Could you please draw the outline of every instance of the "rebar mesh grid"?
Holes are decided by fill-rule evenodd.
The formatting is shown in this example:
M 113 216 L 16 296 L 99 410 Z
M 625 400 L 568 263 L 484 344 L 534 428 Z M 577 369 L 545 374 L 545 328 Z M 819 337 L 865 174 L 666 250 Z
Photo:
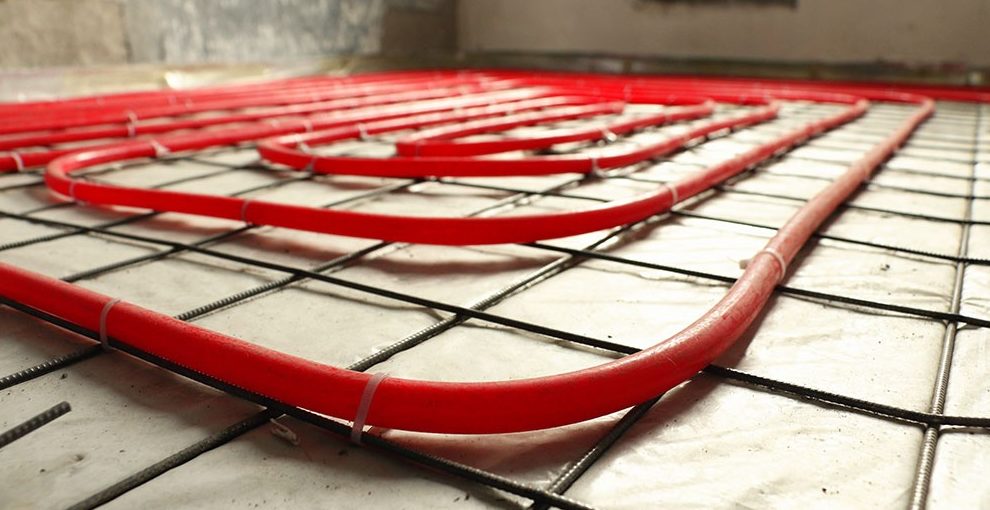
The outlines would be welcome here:
M 717 472 L 745 458 L 739 450 L 763 450 L 785 469 L 746 482 L 771 507 L 777 497 L 823 505 L 849 503 L 827 475 L 811 479 L 801 460 L 818 470 L 836 455 L 875 464 L 871 490 L 851 489 L 862 506 L 973 501 L 987 495 L 937 476 L 942 442 L 957 452 L 967 440 L 985 445 L 986 409 L 952 405 L 950 382 L 966 392 L 986 391 L 979 384 L 981 333 L 989 325 L 977 295 L 966 296 L 965 284 L 987 264 L 971 246 L 990 218 L 984 214 L 985 107 L 946 102 L 806 250 L 751 337 L 687 384 L 622 413 L 552 431 L 468 438 L 373 430 L 362 436 L 368 448 L 429 468 L 421 476 L 318 433 L 318 428 L 348 437 L 349 425 L 255 395 L 118 344 L 119 349 L 205 384 L 199 386 L 45 327 L 22 312 L 95 340 L 100 336 L 10 301 L 3 321 L 11 325 L 0 404 L 11 409 L 9 424 L 25 420 L 34 400 L 64 395 L 85 423 L 62 420 L 28 435 L 64 443 L 80 440 L 65 430 L 96 436 L 84 444 L 104 466 L 92 477 L 56 488 L 52 499 L 86 509 L 112 501 L 121 505 L 162 506 L 179 492 L 204 497 L 200 473 L 221 469 L 265 484 L 265 492 L 291 505 L 298 489 L 271 489 L 301 468 L 327 486 L 304 485 L 313 499 L 367 486 L 372 493 L 337 496 L 368 506 L 430 505 L 382 481 L 374 484 L 351 479 L 384 469 L 395 487 L 428 483 L 437 502 L 483 506 L 601 508 L 664 504 L 660 495 L 690 481 L 697 490 L 707 465 Z M 905 116 L 909 107 L 876 103 L 866 116 L 757 167 L 668 214 L 617 229 L 548 242 L 475 248 L 434 247 L 359 240 L 180 215 L 95 208 L 52 200 L 34 175 L 0 176 L 0 258 L 291 353 L 350 368 L 436 378 L 486 380 L 560 372 L 635 352 L 710 304 L 738 274 L 735 264 L 755 252 L 797 205 Z M 790 125 L 829 114 L 835 107 L 790 101 L 776 121 L 719 136 L 664 159 L 606 176 L 404 180 L 290 174 L 255 160 L 250 147 L 147 161 L 125 172 L 111 166 L 90 173 L 90 178 L 364 210 L 442 211 L 453 216 L 563 209 L 636 193 L 704 164 L 724 159 Z M 115 435 L 113 417 L 99 423 L 101 397 L 111 404 L 148 399 L 140 413 L 161 423 Z M 168 436 L 170 426 L 188 431 L 155 447 L 172 453 L 105 466 L 147 437 Z M 1 454 L 23 460 L 4 492 L 49 472 L 31 472 L 31 444 L 23 440 Z M 708 455 L 709 442 L 734 442 L 697 427 L 717 422 L 740 436 L 726 459 Z M 789 348 L 796 315 L 822 336 L 820 346 Z M 698 462 L 677 474 L 659 468 L 671 449 L 690 450 Z M 716 491 L 675 496 L 700 506 L 728 506 L 739 499 Z M 819 458 L 788 459 L 788 442 L 821 441 Z M 350 154 L 386 155 L 392 139 L 353 143 Z M 274 418 L 295 436 L 299 446 L 284 444 L 263 429 Z M 79 379 L 102 386 L 88 395 L 64 382 Z M 879 332 L 875 346 L 844 351 L 847 345 Z M 889 458 L 876 460 L 864 437 L 881 443 Z M 774 443 L 745 433 L 768 428 L 777 431 Z M 819 370 L 793 361 L 826 354 Z M 871 285 L 838 285 L 839 277 L 864 279 Z M 704 398 L 728 409 L 696 408 Z M 652 474 L 625 482 L 630 469 Z M 973 378 L 950 377 L 955 364 Z M 263 467 L 275 455 L 294 461 Z M 333 461 L 333 477 L 320 474 Z M 960 362 L 956 350 L 972 353 Z M 71 458 L 68 465 L 95 461 Z

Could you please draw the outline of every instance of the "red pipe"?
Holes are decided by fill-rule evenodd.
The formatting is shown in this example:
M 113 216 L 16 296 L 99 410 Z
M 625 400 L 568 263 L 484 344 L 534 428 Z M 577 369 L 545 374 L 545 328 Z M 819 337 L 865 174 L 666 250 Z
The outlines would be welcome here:
M 366 134 L 376 134 L 415 127 L 411 124 L 376 123 L 353 127 L 262 140 L 258 145 L 259 154 L 265 159 L 297 169 L 310 168 L 319 173 L 392 177 L 545 175 L 557 173 L 586 173 L 595 169 L 606 169 L 624 166 L 669 152 L 691 139 L 730 127 L 738 127 L 772 117 L 776 110 L 767 108 L 732 121 L 712 123 L 707 127 L 694 130 L 691 137 L 681 136 L 619 153 L 596 157 L 584 155 L 534 156 L 523 159 L 470 158 L 458 156 L 398 156 L 386 159 L 380 159 L 338 156 L 315 156 L 296 148 L 304 144 L 308 146 L 359 138 Z M 586 107 L 513 116 L 501 119 L 477 121 L 464 128 L 470 131 L 481 130 L 507 129 L 539 122 L 569 120 L 595 115 L 621 112 L 622 103 L 605 103 Z M 588 135 L 584 132 L 573 130 L 558 137 L 536 138 L 531 142 L 521 142 L 534 148 L 549 147 L 552 139 L 593 139 L 603 136 L 600 129 Z M 667 114 L 655 114 L 636 123 L 646 126 L 663 124 L 671 120 Z M 711 113 L 712 107 L 696 109 L 686 117 L 695 118 Z M 514 150 L 518 144 L 503 142 L 501 151 Z
M 107 137 L 136 135 L 165 133 L 230 124 L 245 126 L 253 120 L 262 120 L 253 124 L 258 127 L 293 124 L 309 130 L 368 120 L 394 117 L 430 111 L 441 111 L 449 105 L 472 106 L 485 103 L 485 97 L 503 102 L 509 99 L 549 97 L 548 91 L 536 89 L 508 91 L 505 95 L 493 96 L 487 92 L 500 90 L 504 87 L 476 88 L 462 85 L 455 90 L 464 100 L 459 103 L 451 103 L 451 89 L 439 88 L 440 95 L 434 91 L 410 92 L 353 98 L 239 114 L 222 115 L 205 118 L 184 119 L 148 125 L 138 124 L 69 131 L 61 131 L 16 136 L 0 137 L 0 146 L 7 149 L 72 141 L 97 139 Z M 68 149 L 55 149 L 26 152 L 19 150 L 0 155 L 0 172 L 21 170 L 45 164 L 61 156 L 87 148 L 99 148 L 116 145 L 120 141 L 111 143 L 99 142 L 90 145 Z M 554 99 L 569 104 L 588 104 L 592 99 L 575 97 Z
M 584 141 L 602 140 L 610 136 L 625 134 L 641 129 L 667 123 L 694 119 L 710 115 L 714 110 L 714 102 L 704 100 L 703 104 L 691 106 L 670 108 L 656 114 L 644 115 L 626 120 L 617 120 L 595 127 L 578 127 L 567 129 L 557 129 L 543 134 L 497 140 L 475 141 L 461 141 L 459 138 L 476 134 L 502 131 L 528 124 L 501 120 L 478 121 L 459 125 L 425 129 L 399 139 L 395 145 L 398 156 L 473 156 L 496 153 L 547 148 L 557 144 Z M 545 122 L 549 119 L 533 116 L 534 123 Z
M 376 239 L 448 245 L 520 242 L 579 234 L 612 227 L 639 220 L 663 211 L 673 203 L 670 187 L 638 198 L 572 212 L 501 217 L 477 217 L 467 218 L 400 216 L 298 206 L 259 200 L 148 189 L 126 188 L 71 179 L 71 173 L 99 164 L 126 159 L 155 156 L 157 150 L 150 142 L 135 142 L 96 150 L 83 151 L 57 159 L 49 165 L 44 179 L 51 190 L 91 204 L 122 205 L 240 220 L 260 225 L 271 225 L 310 231 Z M 591 172 L 597 163 L 586 155 L 543 157 L 538 160 L 483 160 L 467 165 L 461 160 L 448 160 L 442 171 L 432 175 L 543 175 L 548 173 Z M 745 126 L 776 116 L 777 106 L 768 106 L 735 118 L 707 123 L 661 142 L 598 158 L 598 168 L 620 167 L 671 152 L 692 140 L 729 128 Z M 257 128 L 239 131 L 229 130 L 209 135 L 163 138 L 159 143 L 172 150 L 190 150 L 266 137 L 273 128 Z M 368 132 L 373 133 L 430 123 L 421 118 L 369 124 Z M 433 114 L 436 122 L 448 122 L 460 115 L 477 115 L 477 110 L 467 110 L 461 113 Z M 424 175 L 423 168 L 414 160 L 403 176 Z M 338 130 L 342 136 L 358 136 L 359 128 L 347 127 Z M 313 157 L 307 156 L 296 166 L 303 167 Z M 349 173 L 359 173 L 368 167 L 355 168 Z M 741 171 L 745 167 L 736 165 L 732 170 Z M 314 170 L 323 171 L 318 162 Z M 712 171 L 726 172 L 720 167 Z
M 496 86 L 466 85 L 462 84 L 455 87 L 438 85 L 434 87 L 409 91 L 404 90 L 362 95 L 358 93 L 348 94 L 329 100 L 269 108 L 255 109 L 247 113 L 226 114 L 154 122 L 136 122 L 119 125 L 105 125 L 81 129 L 35 132 L 0 137 L 0 149 L 9 149 L 30 146 L 39 146 L 95 139 L 135 137 L 140 135 L 198 128 L 223 124 L 253 121 L 263 119 L 338 111 L 344 109 L 397 103 L 427 99 L 445 98 L 452 95 L 496 90 Z
M 463 218 L 427 218 L 431 232 L 409 232 L 410 225 L 374 224 L 404 219 L 357 213 L 329 216 L 318 210 L 257 201 L 250 202 L 250 222 L 389 239 L 456 244 L 538 239 L 625 224 L 669 209 L 675 194 L 683 200 L 815 134 L 852 120 L 868 110 L 867 100 L 848 96 L 917 103 L 917 110 L 894 131 L 797 212 L 757 255 L 719 303 L 680 333 L 636 354 L 589 369 L 547 377 L 488 383 L 446 383 L 387 378 L 377 387 L 366 423 L 397 429 L 455 433 L 488 433 L 520 431 L 556 426 L 593 418 L 642 402 L 681 383 L 713 360 L 738 338 L 758 315 L 797 252 L 824 220 L 935 110 L 933 101 L 904 92 L 887 92 L 874 88 L 843 87 L 839 94 L 814 87 L 762 85 L 749 87 L 745 82 L 664 80 L 656 78 L 627 80 L 584 76 L 580 79 L 604 96 L 632 93 L 639 86 L 712 97 L 752 101 L 778 98 L 834 101 L 847 104 L 839 113 L 793 130 L 768 143 L 639 198 L 582 211 L 526 217 L 525 222 L 507 218 L 484 218 L 488 223 L 468 223 Z M 119 303 L 105 316 L 108 335 L 180 365 L 284 402 L 345 419 L 354 419 L 370 376 L 294 357 L 201 328 L 128 303 Z M 54 191 L 91 202 L 171 210 L 238 219 L 245 204 L 243 200 L 140 189 L 128 189 L 71 180 L 71 172 L 97 164 L 156 155 L 153 144 L 137 141 L 81 151 L 51 162 L 45 180 Z M 67 320 L 95 331 L 109 297 L 6 264 L 0 264 L 0 295 Z M 173 150 L 188 150 L 302 131 L 297 121 L 280 126 L 251 127 L 160 138 L 157 142 Z M 776 114 L 776 105 L 768 105 L 733 119 L 705 123 L 692 129 L 669 147 L 625 153 L 601 165 L 624 166 L 716 130 L 768 120 Z M 408 116 L 372 121 L 366 129 L 399 129 L 412 123 L 431 124 L 429 115 Z M 561 75 L 530 75 L 503 73 L 529 86 L 555 86 Z M 448 121 L 484 118 L 484 112 L 479 109 L 444 113 Z M 573 172 L 590 170 L 586 157 L 565 159 Z M 526 172 L 562 171 L 554 159 Z M 354 136 L 356 127 L 339 127 L 328 137 Z M 561 87 L 556 93 L 569 94 L 574 90 Z
M 204 102 L 197 102 L 192 99 L 185 99 L 182 103 L 140 108 L 119 109 L 115 108 L 89 109 L 81 111 L 61 111 L 56 108 L 35 112 L 28 116 L 9 116 L 5 122 L 0 122 L 0 134 L 18 133 L 118 123 L 124 124 L 141 120 L 190 114 L 264 106 L 295 104 L 408 90 L 412 87 L 429 85 L 444 86 L 460 84 L 465 86 L 478 85 L 487 80 L 472 80 L 461 78 L 438 80 L 420 78 L 397 82 L 348 84 L 338 87 L 319 87 L 301 90 L 275 91 L 253 94 L 247 97 L 220 98 Z

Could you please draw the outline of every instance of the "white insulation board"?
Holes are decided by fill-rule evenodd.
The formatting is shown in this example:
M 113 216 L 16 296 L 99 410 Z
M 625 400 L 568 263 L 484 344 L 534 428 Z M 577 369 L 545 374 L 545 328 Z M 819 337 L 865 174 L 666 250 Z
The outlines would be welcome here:
M 915 486 L 925 428 L 701 374 L 666 394 L 566 492 L 566 496 L 595 508 L 906 508 Z M 64 508 L 261 410 L 257 406 L 118 352 L 104 353 L 0 392 L 0 428 L 6 429 L 63 400 L 72 404 L 72 412 L 0 450 L 0 509 Z M 353 445 L 343 438 L 290 418 L 280 419 L 299 439 L 293 446 L 263 426 L 141 485 L 105 506 L 109 508 L 523 508 L 532 501 Z M 915 411 L 929 411 L 943 348 L 944 322 L 778 294 L 748 333 L 716 363 L 758 376 Z M 727 289 L 723 283 L 607 261 L 586 260 L 512 295 L 488 311 L 500 315 L 637 347 L 647 347 L 679 331 L 715 303 Z M 346 366 L 450 316 L 446 313 L 309 280 L 196 318 L 195 324 L 321 362 Z M 990 125 L 978 106 L 942 103 L 938 113 L 874 178 L 851 202 L 856 205 L 963 219 L 970 201 L 908 192 L 898 188 L 990 196 L 990 182 L 925 176 L 907 170 L 990 179 Z M 559 373 L 607 362 L 618 355 L 472 319 L 370 369 L 396 376 L 449 381 L 490 381 Z M 390 244 L 332 273 L 341 278 L 460 305 L 468 305 L 561 258 L 562 254 L 528 246 L 450 247 Z M 788 286 L 932 310 L 950 311 L 957 268 L 953 262 L 830 240 L 813 241 L 789 271 Z M 397 443 L 543 488 L 584 455 L 625 413 L 546 431 L 488 436 L 445 436 L 372 429 Z M 178 314 L 286 275 L 186 252 L 83 279 L 77 284 L 169 314 Z M 603 248 L 611 255 L 733 277 L 773 234 L 772 230 L 674 214 L 653 219 Z M 396 180 L 325 176 L 251 193 L 252 197 L 314 206 L 351 198 L 340 207 L 366 211 L 457 216 L 476 213 L 514 196 L 511 192 L 431 182 L 356 200 L 374 189 L 402 184 Z M 816 139 L 729 185 L 739 191 L 808 198 L 909 113 L 909 107 L 879 104 L 860 120 Z M 253 150 L 239 149 L 138 164 L 93 177 L 125 185 L 150 186 L 181 178 L 202 176 L 167 189 L 224 194 L 290 178 L 291 173 L 257 165 Z M 927 503 L 931 509 L 990 508 L 990 437 L 985 430 L 946 428 L 940 434 Z M 0 260 L 60 278 L 163 248 L 99 235 L 77 235 L 0 251 Z M 964 226 L 847 208 L 822 229 L 826 234 L 956 255 Z M 259 228 L 211 246 L 217 250 L 300 267 L 313 267 L 378 242 L 270 228 Z M 836 111 L 828 106 L 789 102 L 779 120 L 719 138 L 629 175 L 667 181 L 732 156 L 784 129 Z M 956 338 L 945 411 L 947 415 L 990 416 L 990 332 L 984 328 L 961 328 Z M 81 348 L 90 341 L 0 306 L 0 377 Z M 37 176 L 1 175 L 0 210 L 94 226 L 144 211 L 66 205 L 38 184 L 7 189 Z M 800 206 L 800 201 L 719 190 L 679 207 L 684 212 L 778 227 Z M 235 222 L 168 213 L 115 228 L 117 230 L 190 243 L 241 226 Z M 961 314 L 990 318 L 990 267 L 964 267 Z M 657 185 L 617 178 L 584 182 L 566 191 L 578 195 L 620 199 Z M 489 212 L 503 214 L 571 209 L 589 204 L 579 199 L 537 197 Z M 0 245 L 61 231 L 9 218 L 0 220 Z M 575 177 L 467 179 L 516 189 L 541 190 Z M 990 257 L 990 226 L 972 226 L 967 250 L 972 257 Z M 601 232 L 548 242 L 569 247 L 586 247 L 608 234 Z M 363 154 L 388 154 L 387 141 L 347 147 Z M 972 219 L 990 221 L 990 201 L 973 200 Z

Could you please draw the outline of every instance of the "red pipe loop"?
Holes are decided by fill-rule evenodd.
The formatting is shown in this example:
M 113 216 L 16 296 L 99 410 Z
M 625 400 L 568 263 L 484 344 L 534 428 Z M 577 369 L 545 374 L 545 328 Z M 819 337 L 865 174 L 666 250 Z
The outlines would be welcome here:
M 760 104 L 771 98 L 840 103 L 837 113 L 789 131 L 764 144 L 639 197 L 580 211 L 518 217 L 468 218 L 425 218 L 397 217 L 347 211 L 330 211 L 252 200 L 248 214 L 251 222 L 366 237 L 446 244 L 510 242 L 568 235 L 629 223 L 669 209 L 677 197 L 684 200 L 816 134 L 852 120 L 867 111 L 869 99 L 915 103 L 917 108 L 900 126 L 800 209 L 753 259 L 739 279 L 715 306 L 680 332 L 636 354 L 592 368 L 552 376 L 497 382 L 442 383 L 390 377 L 381 381 L 367 416 L 367 424 L 398 429 L 452 433 L 501 433 L 553 427 L 601 416 L 643 402 L 680 384 L 725 351 L 754 322 L 796 254 L 822 222 L 934 111 L 934 102 L 907 89 L 891 92 L 875 87 L 848 85 L 833 89 L 807 84 L 676 78 L 624 78 L 577 75 L 488 72 L 476 77 L 514 80 L 531 93 L 513 96 L 507 91 L 488 95 L 498 108 L 529 101 L 555 101 L 547 95 L 583 90 L 585 94 L 626 98 L 637 93 L 681 93 Z M 332 416 L 353 420 L 371 376 L 284 354 L 186 323 L 123 301 L 109 308 L 110 297 L 0 262 L 0 295 L 88 329 L 97 330 L 104 309 L 105 331 L 114 338 L 179 365 L 262 395 Z M 123 187 L 74 180 L 71 174 L 85 167 L 156 156 L 156 146 L 150 141 L 131 141 L 67 154 L 50 163 L 45 179 L 52 190 L 90 203 L 139 207 L 245 220 L 242 199 Z M 333 130 L 289 137 L 288 143 L 360 135 L 361 128 L 338 124 L 343 118 L 313 118 L 162 137 L 153 141 L 173 151 L 183 151 L 333 127 Z M 774 118 L 778 105 L 760 106 L 738 117 L 695 124 L 668 146 L 640 149 L 591 161 L 585 156 L 543 159 L 536 168 L 510 171 L 535 174 L 569 171 L 586 172 L 597 163 L 604 168 L 628 165 L 672 149 L 715 130 L 748 125 Z M 413 121 L 429 124 L 428 115 L 446 112 L 460 120 L 484 118 L 482 112 L 465 113 L 456 109 L 484 106 L 454 102 L 421 109 L 407 108 L 364 123 L 364 131 L 397 129 Z M 507 169 L 477 157 L 459 158 L 462 166 L 489 166 L 482 170 L 459 170 L 452 165 L 440 167 L 457 175 L 502 175 Z M 438 166 L 403 169 L 414 175 L 436 175 Z M 268 142 L 262 146 L 272 154 L 294 155 Z M 99 110 L 89 101 L 80 101 L 74 107 Z M 153 96 L 137 96 L 150 103 Z

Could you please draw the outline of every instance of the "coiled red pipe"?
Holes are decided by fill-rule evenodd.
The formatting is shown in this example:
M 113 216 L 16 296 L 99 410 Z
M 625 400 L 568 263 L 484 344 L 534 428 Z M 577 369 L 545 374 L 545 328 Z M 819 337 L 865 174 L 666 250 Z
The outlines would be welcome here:
M 713 360 L 743 333 L 762 309 L 799 249 L 835 208 L 935 110 L 933 101 L 908 89 L 893 91 L 878 86 L 846 85 L 832 89 L 821 85 L 684 78 L 630 78 L 511 72 L 483 72 L 485 79 L 517 80 L 517 90 L 482 93 L 480 104 L 466 99 L 424 112 L 408 110 L 389 118 L 367 119 L 362 127 L 297 120 L 161 137 L 152 142 L 132 141 L 71 153 L 50 163 L 45 178 L 52 191 L 88 202 L 178 211 L 319 231 L 386 239 L 445 244 L 467 244 L 531 240 L 591 231 L 636 221 L 670 208 L 676 195 L 681 201 L 815 134 L 849 121 L 868 110 L 868 99 L 914 103 L 918 108 L 892 133 L 796 213 L 753 260 L 720 302 L 681 332 L 637 354 L 588 369 L 547 377 L 488 383 L 445 383 L 387 378 L 377 387 L 367 418 L 367 424 L 409 430 L 456 433 L 500 433 L 551 427 L 593 418 L 642 402 L 684 381 Z M 647 92 L 766 104 L 734 118 L 702 122 L 667 145 L 636 149 L 591 161 L 586 155 L 541 160 L 530 167 L 520 163 L 502 166 L 474 156 L 487 150 L 460 157 L 463 166 L 421 167 L 407 153 L 397 158 L 406 169 L 396 170 L 391 162 L 379 166 L 383 175 L 437 175 L 459 171 L 459 175 L 491 175 L 506 171 L 522 173 L 583 172 L 627 165 L 668 151 L 706 134 L 771 119 L 777 112 L 773 99 L 801 99 L 845 104 L 841 112 L 784 134 L 770 142 L 642 197 L 573 212 L 515 218 L 482 218 L 481 224 L 458 218 L 408 218 L 318 210 L 272 203 L 84 183 L 71 179 L 74 171 L 103 163 L 155 156 L 157 146 L 181 151 L 331 128 L 327 131 L 261 142 L 262 152 L 302 169 L 313 160 L 289 149 L 303 141 L 318 143 L 408 127 L 483 119 L 489 114 L 511 112 L 507 122 L 488 124 L 495 129 L 511 125 L 534 102 L 544 101 L 552 107 L 573 106 L 551 100 L 555 96 L 568 97 L 578 92 L 607 101 Z M 118 303 L 106 316 L 107 333 L 119 340 L 193 370 L 284 402 L 345 419 L 354 419 L 370 376 L 294 357 L 201 328 L 128 303 Z M 6 264 L 0 264 L 0 295 L 95 331 L 109 297 Z M 373 165 L 354 166 L 337 161 L 327 167 L 314 162 L 314 171 L 369 173 Z M 986 100 L 985 96 L 946 90 L 947 97 Z M 87 110 L 97 109 L 90 100 L 83 102 Z M 436 80 L 449 75 L 430 73 Z M 940 91 L 924 90 L 940 98 Z
M 453 79 L 433 82 L 429 89 L 408 89 L 416 83 L 404 82 L 398 85 L 390 83 L 390 88 L 354 88 L 343 91 L 337 88 L 332 96 L 324 92 L 319 101 L 290 104 L 286 106 L 261 108 L 235 113 L 221 113 L 208 116 L 179 117 L 164 121 L 148 122 L 140 119 L 158 118 L 177 111 L 174 107 L 155 113 L 141 112 L 142 118 L 132 110 L 79 118 L 74 129 L 36 130 L 39 125 L 50 127 L 58 124 L 58 119 L 40 123 L 33 117 L 29 120 L 12 119 L 7 128 L 8 134 L 0 137 L 0 150 L 8 150 L 44 146 L 63 143 L 114 138 L 134 138 L 150 135 L 217 126 L 230 125 L 262 120 L 273 122 L 280 120 L 301 118 L 327 112 L 337 114 L 347 110 L 358 111 L 362 108 L 419 100 L 446 98 L 455 95 L 464 95 L 509 88 L 512 82 L 480 82 L 476 80 Z M 0 157 L 0 172 L 46 164 L 59 156 L 81 149 L 78 145 L 70 149 L 50 149 L 16 150 Z M 196 105 L 199 112 L 215 108 L 222 112 L 236 104 L 228 102 L 220 103 L 212 102 L 208 106 Z M 182 113 L 190 113 L 190 107 L 184 107 Z

